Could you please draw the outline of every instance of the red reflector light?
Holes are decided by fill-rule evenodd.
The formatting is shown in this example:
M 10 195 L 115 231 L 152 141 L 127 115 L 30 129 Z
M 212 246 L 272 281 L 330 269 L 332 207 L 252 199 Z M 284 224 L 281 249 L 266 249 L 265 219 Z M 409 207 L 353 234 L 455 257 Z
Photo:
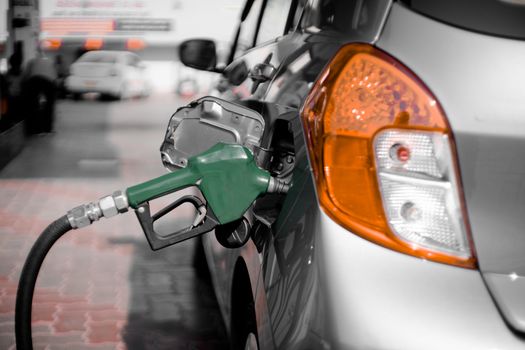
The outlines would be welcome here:
M 397 151 L 397 159 L 402 162 L 405 162 L 409 160 L 410 158 L 410 151 L 407 147 L 403 146 L 400 146 Z
M 390 157 L 391 157 L 393 161 L 401 162 L 403 163 L 409 160 L 410 158 L 410 150 L 407 146 L 400 144 L 396 144 L 391 147 L 390 152 Z

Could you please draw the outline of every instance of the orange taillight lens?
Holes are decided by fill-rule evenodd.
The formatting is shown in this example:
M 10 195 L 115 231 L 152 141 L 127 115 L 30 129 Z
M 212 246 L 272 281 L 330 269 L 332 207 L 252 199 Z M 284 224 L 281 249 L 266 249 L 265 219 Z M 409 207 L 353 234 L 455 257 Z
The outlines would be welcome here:
M 321 206 L 335 220 L 353 232 L 369 240 L 398 251 L 436 261 L 467 267 L 475 267 L 475 262 L 462 213 L 462 201 L 459 188 L 456 192 L 433 192 L 412 183 L 422 178 L 430 181 L 430 188 L 442 188 L 450 182 L 456 184 L 455 164 L 451 165 L 452 171 L 445 174 L 425 174 L 425 164 L 434 164 L 433 153 L 444 153 L 433 148 L 432 140 L 437 140 L 438 146 L 453 148 L 452 136 L 443 112 L 429 90 L 406 68 L 394 59 L 376 48 L 365 44 L 350 44 L 345 46 L 336 54 L 312 89 L 304 104 L 302 115 Z M 451 208 L 440 206 L 434 208 L 428 200 L 424 201 L 425 193 L 434 193 L 445 202 L 450 198 L 458 202 L 458 206 Z M 412 213 L 410 218 L 420 218 L 421 222 L 404 224 L 399 212 L 420 213 L 419 217 Z M 389 163 L 383 161 L 379 172 L 377 163 L 378 152 L 383 152 L 386 146 L 388 157 L 396 158 Z M 425 227 L 436 221 L 446 226 L 439 233 L 431 232 Z M 409 185 L 395 187 L 389 179 L 384 180 L 384 176 L 396 176 Z M 447 224 L 447 220 L 454 221 L 459 214 L 459 224 Z M 391 133 L 378 139 L 379 135 L 391 129 Z M 435 138 L 440 136 L 447 138 L 442 142 Z M 443 164 L 443 159 L 436 159 L 435 163 Z M 458 233 L 451 232 L 457 227 Z

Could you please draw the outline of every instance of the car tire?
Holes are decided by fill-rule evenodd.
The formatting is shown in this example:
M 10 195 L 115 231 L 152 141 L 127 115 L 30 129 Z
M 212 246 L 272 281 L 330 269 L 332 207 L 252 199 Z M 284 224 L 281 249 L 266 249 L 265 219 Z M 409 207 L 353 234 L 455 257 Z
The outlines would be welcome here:
M 99 96 L 99 100 L 104 101 L 111 101 L 116 99 L 117 98 L 113 95 L 102 93 Z
M 77 101 L 81 100 L 82 96 L 82 94 L 80 93 L 71 93 L 71 96 L 72 100 Z

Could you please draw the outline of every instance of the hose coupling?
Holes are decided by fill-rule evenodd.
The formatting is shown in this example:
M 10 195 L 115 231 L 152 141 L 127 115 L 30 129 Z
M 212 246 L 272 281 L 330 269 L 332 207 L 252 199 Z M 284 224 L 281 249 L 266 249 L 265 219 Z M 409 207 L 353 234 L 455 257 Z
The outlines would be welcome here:
M 102 217 L 108 218 L 127 211 L 129 207 L 127 196 L 123 191 L 116 191 L 111 195 L 102 197 L 99 201 L 81 205 L 72 209 L 67 213 L 67 217 L 73 229 L 81 228 L 89 225 L 95 221 L 97 221 Z
M 284 194 L 288 192 L 290 185 L 285 182 L 284 180 L 274 177 L 270 177 L 270 180 L 268 186 L 267 193 L 280 193 Z

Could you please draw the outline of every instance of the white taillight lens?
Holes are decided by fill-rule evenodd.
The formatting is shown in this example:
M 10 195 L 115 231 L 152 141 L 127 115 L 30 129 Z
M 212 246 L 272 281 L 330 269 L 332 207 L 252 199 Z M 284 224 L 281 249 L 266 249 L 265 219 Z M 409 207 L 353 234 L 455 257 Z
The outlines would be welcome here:
M 430 177 L 440 179 L 444 177 L 448 171 L 450 158 L 444 157 L 445 147 L 450 151 L 447 136 L 438 132 L 400 131 L 391 130 L 379 133 L 375 138 L 375 148 L 376 158 L 379 168 L 385 171 L 393 171 L 400 174 L 408 174 L 412 176 Z M 401 158 L 400 153 L 401 147 L 408 156 Z
M 407 242 L 444 252 L 466 257 L 471 255 L 461 208 L 456 176 L 452 162 L 451 149 L 447 135 L 437 132 L 394 130 L 387 130 L 379 133 L 375 138 L 374 147 L 376 158 L 379 187 L 382 195 L 386 218 L 393 233 Z M 398 156 L 400 147 L 403 147 L 403 156 L 401 161 Z

